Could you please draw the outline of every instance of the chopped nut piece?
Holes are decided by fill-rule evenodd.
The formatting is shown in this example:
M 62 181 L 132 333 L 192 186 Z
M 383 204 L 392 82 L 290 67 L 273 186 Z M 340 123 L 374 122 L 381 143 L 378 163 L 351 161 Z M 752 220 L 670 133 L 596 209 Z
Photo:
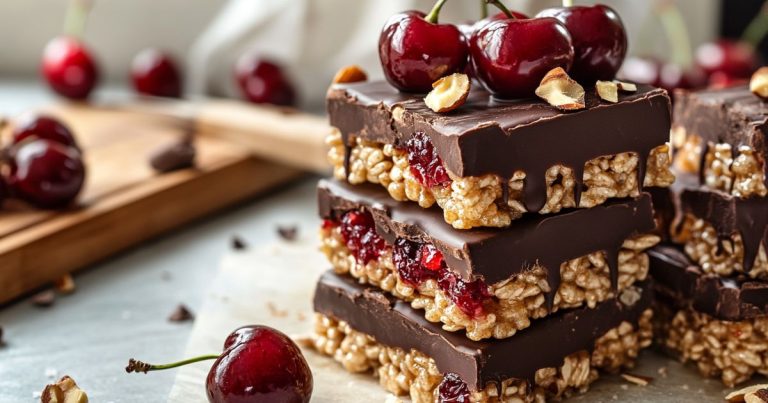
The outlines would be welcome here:
M 725 397 L 725 400 L 732 403 L 739 402 L 745 402 L 746 395 L 754 394 L 762 390 L 768 390 L 768 384 L 758 384 L 743 388 L 739 390 L 732 392 Z
M 618 103 L 618 87 L 617 83 L 608 81 L 602 81 L 598 80 L 596 83 L 596 90 L 600 98 L 606 101 L 613 103 Z
M 32 302 L 35 306 L 42 307 L 49 307 L 53 305 L 55 301 L 55 293 L 51 290 L 47 290 L 39 293 L 32 297 Z
M 762 67 L 753 74 L 751 78 L 749 87 L 751 92 L 760 97 L 764 99 L 768 99 L 768 67 Z
M 65 294 L 70 294 L 74 292 L 76 288 L 74 280 L 70 274 L 66 274 L 59 278 L 55 283 L 55 287 L 58 292 Z
M 279 235 L 283 240 L 288 241 L 292 241 L 296 240 L 298 233 L 298 227 L 294 225 L 292 226 L 284 226 L 280 225 L 282 226 L 278 226 L 277 231 Z
M 179 304 L 177 307 L 169 317 L 168 320 L 171 322 L 181 322 L 190 321 L 194 319 L 194 315 L 184 304 Z
M 55 384 L 50 384 L 46 386 L 42 393 L 41 398 L 41 403 L 88 403 L 88 398 L 86 393 L 81 389 L 80 389 L 72 378 L 68 376 L 64 376 Z
M 443 77 L 432 84 L 433 89 L 429 93 L 424 100 L 427 106 L 435 112 L 443 113 L 452 111 L 463 105 L 470 91 L 470 78 L 465 74 L 459 73 L 455 73 L 448 76 Z
M 628 373 L 621 373 L 621 377 L 627 381 L 635 384 L 641 386 L 647 386 L 654 378 Z
M 560 66 L 549 71 L 542 80 L 535 92 L 536 95 L 545 100 L 551 105 L 558 109 L 567 111 L 585 109 L 585 92 L 582 86 L 572 79 L 568 75 Z
M 618 89 L 625 92 L 636 92 L 637 88 L 636 84 L 627 82 L 617 81 L 619 80 L 616 80 L 612 81 L 617 85 Z
M 361 67 L 357 65 L 352 65 L 341 68 L 334 77 L 332 82 L 333 84 L 350 83 L 358 82 L 367 81 L 367 74 L 363 71 Z

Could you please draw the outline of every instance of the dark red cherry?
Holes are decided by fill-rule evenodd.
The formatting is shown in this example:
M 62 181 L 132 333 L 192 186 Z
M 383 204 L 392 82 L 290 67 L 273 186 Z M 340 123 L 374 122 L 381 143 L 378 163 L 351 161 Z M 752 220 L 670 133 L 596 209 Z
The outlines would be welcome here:
M 576 6 L 546 9 L 540 12 L 536 17 L 553 17 L 561 21 L 566 27 L 571 37 L 574 49 L 574 57 L 573 64 L 569 72 L 573 78 L 586 85 L 593 85 L 598 80 L 612 80 L 623 63 L 627 50 L 627 37 L 623 23 L 617 13 L 610 7 L 602 5 Z
M 743 42 L 726 39 L 721 39 L 717 41 L 703 44 L 697 48 L 695 55 L 697 64 L 701 67 L 708 76 L 718 73 L 730 79 L 736 80 L 741 79 L 749 79 L 758 64 L 754 49 L 751 45 Z M 718 80 L 724 80 L 721 76 Z
M 441 7 L 445 0 L 439 0 L 429 15 L 416 11 L 407 11 L 393 15 L 386 21 L 379 38 L 379 55 L 385 77 L 392 85 L 402 91 L 423 93 L 431 90 L 433 82 L 446 75 L 463 71 L 467 62 L 467 46 L 460 30 L 455 25 L 438 23 L 438 15 Z
M 244 98 L 253 103 L 260 104 L 264 103 L 285 106 L 294 106 L 296 102 L 296 94 L 292 84 L 279 65 L 256 54 L 245 54 L 238 61 L 235 72 L 238 85 Z
M 501 98 L 525 98 L 532 97 L 541 80 L 547 72 L 556 67 L 569 69 L 573 61 L 574 51 L 570 37 L 564 25 L 554 18 L 514 19 L 508 18 L 504 20 L 491 21 L 475 31 L 470 41 L 470 55 L 478 80 L 494 95 Z
M 657 59 L 649 57 L 628 57 L 617 74 L 620 79 L 639 84 L 645 84 L 659 87 L 661 83 L 660 73 L 663 63 Z
M 80 100 L 87 98 L 98 82 L 99 74 L 98 67 L 87 47 L 77 39 L 66 36 L 61 36 L 50 41 L 45 48 L 42 61 L 42 73 L 51 88 L 60 95 L 72 99 Z
M 508 18 L 504 12 L 501 12 L 474 22 L 464 23 L 457 25 L 459 29 L 462 33 L 467 44 L 467 48 L 469 49 L 469 41 L 475 31 L 484 25 L 492 21 L 501 20 Z M 472 64 L 470 61 L 465 68 L 465 74 L 467 74 L 474 79 L 475 75 Z M 516 11 L 510 11 L 515 18 L 522 19 L 530 18 L 526 15 Z
M 139 94 L 153 96 L 179 98 L 182 92 L 182 88 L 181 75 L 176 63 L 171 56 L 157 49 L 143 49 L 133 60 L 131 67 L 131 77 L 134 88 Z
M 35 114 L 26 114 L 19 119 L 15 125 L 12 134 L 12 140 L 13 144 L 18 144 L 24 140 L 36 138 L 50 140 L 67 146 L 78 147 L 75 139 L 70 129 L 64 124 L 52 116 Z
M 85 167 L 80 153 L 74 148 L 47 139 L 38 139 L 21 143 L 18 147 L 12 150 L 10 163 L 9 184 L 16 196 L 38 207 L 45 208 L 59 208 L 68 205 L 76 198 L 82 187 L 85 179 Z
M 247 326 L 238 329 L 231 333 L 224 344 L 224 351 L 214 363 L 209 372 L 206 382 L 207 396 L 211 403 L 265 403 L 270 402 L 301 403 L 310 401 L 313 387 L 313 378 L 309 367 L 299 348 L 288 336 L 277 330 L 264 326 Z
M 454 373 L 446 373 L 438 386 L 438 401 L 441 403 L 470 403 L 470 392 L 466 383 L 462 380 L 460 376 Z

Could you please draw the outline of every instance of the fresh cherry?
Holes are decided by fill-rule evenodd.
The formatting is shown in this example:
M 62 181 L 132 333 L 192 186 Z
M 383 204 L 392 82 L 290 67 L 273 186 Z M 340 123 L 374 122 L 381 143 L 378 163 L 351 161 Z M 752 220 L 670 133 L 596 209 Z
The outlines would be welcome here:
M 574 51 L 570 36 L 564 25 L 554 18 L 515 19 L 509 11 L 504 11 L 508 18 L 487 23 L 474 32 L 470 40 L 470 55 L 478 80 L 494 95 L 501 98 L 525 98 L 533 96 L 535 90 L 546 73 L 557 66 L 568 70 L 573 63 Z M 499 2 L 494 2 L 496 6 L 503 7 Z
M 598 80 L 612 80 L 621 66 L 627 51 L 627 35 L 623 24 L 618 14 L 610 7 L 598 4 L 593 6 L 576 6 L 547 9 L 540 12 L 536 18 L 551 17 L 558 19 L 565 25 L 571 37 L 574 50 L 574 58 L 572 66 L 569 72 L 576 80 L 588 85 L 592 85 Z
M 209 403 L 304 403 L 310 401 L 313 387 L 313 377 L 310 369 L 298 346 L 285 334 L 275 329 L 265 326 L 254 325 L 239 328 L 229 335 L 224 344 L 224 352 L 220 355 L 207 355 L 165 365 L 154 365 L 130 359 L 126 372 L 146 372 L 172 368 L 204 360 L 215 359 L 206 379 L 206 387 Z
M 182 89 L 181 76 L 176 63 L 171 56 L 159 50 L 150 48 L 142 51 L 134 57 L 131 67 L 131 77 L 134 88 L 140 94 L 152 96 L 180 98 Z
M 70 204 L 76 197 L 82 188 L 85 178 L 85 169 L 80 152 L 75 149 L 57 142 L 45 139 L 37 139 L 21 143 L 11 151 L 10 168 L 8 177 L 9 185 L 16 196 L 38 207 L 45 208 L 59 208 Z
M 698 47 L 695 54 L 696 62 L 704 71 L 710 77 L 717 73 L 720 77 L 719 80 L 723 80 L 723 75 L 729 79 L 749 79 L 757 65 L 757 60 L 754 49 L 751 45 L 743 42 L 726 39 L 721 39 L 715 42 L 705 43 Z
M 12 140 L 13 144 L 18 144 L 25 140 L 34 138 L 50 140 L 64 145 L 78 148 L 76 141 L 70 129 L 64 124 L 52 116 L 36 114 L 26 114 L 18 120 L 12 133 Z
M 45 48 L 42 61 L 42 72 L 50 87 L 57 93 L 67 98 L 78 100 L 86 99 L 98 82 L 99 74 L 98 68 L 90 52 L 84 44 L 75 38 L 67 36 L 61 36 L 50 41 Z
M 293 86 L 279 65 L 255 54 L 245 54 L 239 60 L 236 66 L 236 79 L 242 94 L 248 101 L 258 104 L 266 103 L 283 106 L 294 106 L 296 102 L 296 95 Z
M 474 32 L 484 25 L 492 21 L 503 20 L 507 18 L 506 14 L 502 12 L 501 12 L 474 22 L 464 23 L 457 25 L 463 36 L 467 45 L 467 49 L 469 49 L 469 42 Z M 476 76 L 471 62 L 465 66 L 465 73 L 474 79 Z M 517 11 L 509 10 L 516 19 L 525 19 L 530 18 L 526 15 Z
M 428 92 L 435 81 L 444 76 L 463 71 L 467 61 L 467 46 L 461 31 L 455 25 L 438 23 L 439 12 L 446 0 L 439 0 L 427 16 L 421 11 L 408 11 L 396 14 L 390 17 L 385 24 L 379 37 L 379 55 L 385 77 L 392 85 L 402 91 L 413 92 Z

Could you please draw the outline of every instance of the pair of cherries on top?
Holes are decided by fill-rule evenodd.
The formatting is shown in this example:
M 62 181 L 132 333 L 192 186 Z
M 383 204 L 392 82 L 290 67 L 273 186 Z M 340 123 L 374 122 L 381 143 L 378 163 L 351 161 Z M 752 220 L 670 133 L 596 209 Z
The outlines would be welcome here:
M 534 19 L 508 10 L 498 1 L 487 1 L 503 12 L 463 27 L 438 23 L 438 14 L 446 0 L 439 0 L 428 15 L 418 11 L 409 11 L 393 15 L 386 23 L 379 38 L 379 53 L 385 76 L 392 85 L 404 92 L 424 93 L 430 91 L 433 83 L 443 76 L 464 71 L 470 62 L 469 71 L 497 98 L 531 98 L 542 79 L 552 68 L 561 67 L 568 71 L 576 80 L 591 86 L 598 80 L 612 80 L 621 65 L 627 51 L 627 37 L 622 21 L 614 10 L 604 5 L 586 6 L 570 6 L 542 10 Z
M 18 121 L 12 133 L 11 144 L 3 150 L 2 161 L 8 167 L 0 183 L 0 202 L 8 196 L 19 198 L 39 208 L 61 208 L 71 203 L 78 195 L 84 183 L 86 171 L 80 149 L 70 129 L 53 117 L 42 115 L 28 115 Z

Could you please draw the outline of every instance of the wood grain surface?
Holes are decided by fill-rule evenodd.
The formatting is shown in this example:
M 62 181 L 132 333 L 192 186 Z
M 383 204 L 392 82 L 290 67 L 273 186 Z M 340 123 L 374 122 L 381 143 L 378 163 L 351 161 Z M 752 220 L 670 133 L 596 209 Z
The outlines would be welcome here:
M 52 108 L 49 112 L 59 117 L 74 130 L 84 152 L 88 171 L 85 186 L 76 205 L 65 211 L 47 211 L 33 209 L 19 203 L 7 203 L 0 213 L 0 303 L 4 303 L 25 293 L 47 284 L 64 274 L 84 267 L 117 252 L 170 230 L 194 219 L 243 200 L 300 176 L 299 170 L 257 158 L 241 145 L 209 136 L 196 136 L 198 154 L 197 167 L 164 174 L 155 173 L 148 164 L 148 156 L 159 147 L 172 143 L 189 131 L 189 125 L 180 120 L 125 111 L 70 105 Z

